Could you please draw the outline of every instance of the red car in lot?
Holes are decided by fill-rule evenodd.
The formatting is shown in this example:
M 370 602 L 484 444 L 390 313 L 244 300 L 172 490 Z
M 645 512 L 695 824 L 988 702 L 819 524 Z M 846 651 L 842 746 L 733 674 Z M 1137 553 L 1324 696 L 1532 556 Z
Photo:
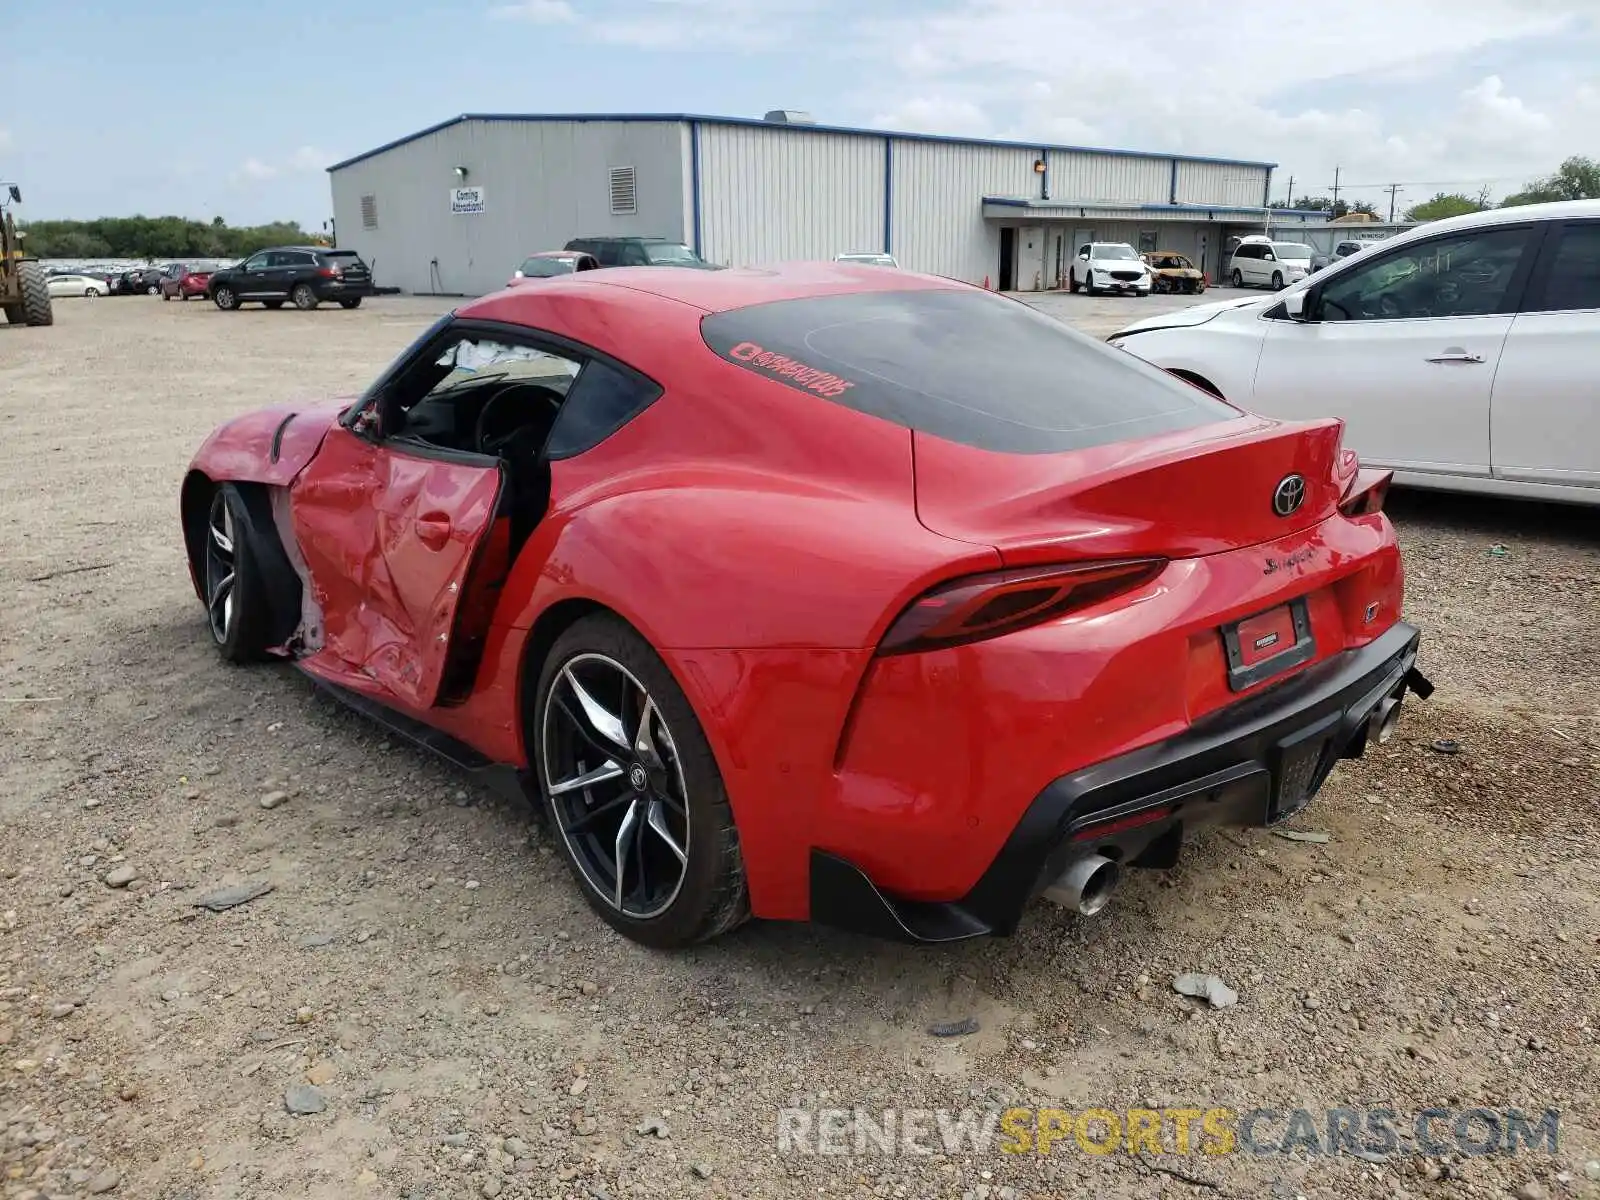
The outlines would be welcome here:
M 687 945 L 754 917 L 815 920 L 921 942 L 1009 932 L 1041 891 L 1090 913 L 1104 904 L 1123 867 L 1171 867 L 1187 834 L 1209 823 L 1271 824 L 1301 811 L 1339 760 L 1392 730 L 1406 693 L 1432 690 L 1415 666 L 1420 633 L 1401 619 L 1403 565 L 1382 505 L 1388 474 L 1360 469 L 1333 419 L 1288 424 L 1251 415 L 1009 299 L 942 279 L 842 264 L 805 264 L 768 271 L 601 270 L 493 294 L 443 317 L 356 399 L 270 408 L 226 423 L 202 445 L 181 487 L 182 524 L 193 582 L 226 659 L 285 658 L 351 704 L 462 764 L 523 789 L 544 808 L 586 900 L 623 934 L 655 946 Z
M 208 266 L 190 266 L 182 264 L 173 264 L 163 270 L 160 288 L 163 300 L 201 298 L 207 296 L 207 286 L 215 268 Z

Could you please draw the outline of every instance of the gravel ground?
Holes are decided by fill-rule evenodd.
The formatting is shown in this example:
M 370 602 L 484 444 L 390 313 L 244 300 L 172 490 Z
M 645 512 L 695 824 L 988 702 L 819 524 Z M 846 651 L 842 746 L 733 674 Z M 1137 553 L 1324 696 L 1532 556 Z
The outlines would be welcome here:
M 592 918 L 531 818 L 333 704 L 287 668 L 231 669 L 213 651 L 179 551 L 176 487 L 190 453 L 215 422 L 266 401 L 357 390 L 445 305 L 395 297 L 355 312 L 241 312 L 137 299 L 58 303 L 54 329 L 0 329 L 0 593 L 0 1188 L 8 1198 L 127 1196 L 148 1200 L 278 1197 L 1029 1197 L 1526 1197 L 1600 1194 L 1600 924 L 1594 826 L 1600 770 L 1600 534 L 1591 512 L 1400 495 L 1390 503 L 1409 556 L 1409 615 L 1426 630 L 1425 664 L 1440 688 L 1386 747 L 1339 769 L 1300 827 L 1332 834 L 1326 843 L 1230 830 L 1200 840 L 1175 873 L 1135 875 L 1103 916 L 1085 923 L 1041 904 L 1015 937 L 934 950 L 884 945 L 809 927 L 752 924 L 696 952 L 667 957 L 629 945 Z M 1404 1115 L 1431 1106 L 1562 1110 L 1558 1153 L 1338 1155 L 1089 1155 L 1069 1139 L 1049 1153 L 825 1156 L 778 1152 L 778 1109 L 1065 1107 L 1392 1108 Z M 1049 308 L 1098 332 L 1165 301 L 1050 300 Z M 1173 975 L 1214 972 L 1239 994 L 1219 1011 L 1174 993 Z M 262 881 L 274 890 L 222 913 L 195 906 L 215 888 Z M 935 1039 L 931 1024 L 970 1018 L 977 1032 Z

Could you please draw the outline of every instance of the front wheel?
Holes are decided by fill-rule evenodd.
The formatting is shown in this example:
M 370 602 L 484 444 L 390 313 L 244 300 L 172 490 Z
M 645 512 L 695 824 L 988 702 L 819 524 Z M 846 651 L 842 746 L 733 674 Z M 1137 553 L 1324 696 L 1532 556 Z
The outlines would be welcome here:
M 290 297 L 297 310 L 308 311 L 315 309 L 320 302 L 313 289 L 307 284 L 302 283 L 295 286 L 292 291 Z
M 223 286 L 215 289 L 212 298 L 217 308 L 224 311 L 232 311 L 238 309 L 239 305 L 238 295 L 231 287 Z
M 145 294 L 153 296 L 161 293 L 159 285 L 148 285 L 145 289 Z
M 1234 288 L 1242 288 L 1244 284 L 1242 273 L 1236 268 L 1231 275 L 1231 283 Z
M 199 573 L 211 633 L 223 657 L 234 664 L 258 660 L 264 655 L 267 643 L 267 623 L 270 612 L 265 585 L 250 537 L 243 499 L 232 484 L 222 484 L 215 490 L 208 512 Z
M 170 294 L 164 291 L 161 294 L 163 302 L 169 302 L 172 298 Z
M 544 801 L 566 860 L 588 903 L 606 922 L 629 939 L 660 949 L 678 948 L 715 937 L 741 923 L 748 915 L 747 891 L 737 831 L 717 764 L 695 713 L 663 661 L 639 634 L 615 616 L 599 614 L 579 620 L 557 639 L 541 671 L 529 743 Z
M 1283 278 L 1280 272 L 1274 272 L 1271 279 L 1271 286 L 1273 290 L 1281 290 L 1284 285 Z
M 359 307 L 361 303 L 361 297 L 341 299 L 339 302 L 342 308 L 349 310 L 355 309 Z
M 1080 285 L 1076 277 L 1075 272 L 1069 271 L 1069 292 L 1075 294 L 1080 291 Z

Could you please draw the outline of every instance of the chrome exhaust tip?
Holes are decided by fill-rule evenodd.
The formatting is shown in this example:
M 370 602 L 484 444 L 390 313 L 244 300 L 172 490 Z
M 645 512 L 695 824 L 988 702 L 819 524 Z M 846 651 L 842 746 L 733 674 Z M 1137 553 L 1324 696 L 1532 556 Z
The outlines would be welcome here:
M 1108 905 L 1120 875 L 1120 868 L 1117 863 L 1100 855 L 1090 855 L 1075 862 L 1051 885 L 1045 889 L 1043 894 L 1052 901 L 1087 917 L 1096 915 Z
M 1381 702 L 1372 720 L 1372 724 L 1374 740 L 1379 744 L 1387 743 L 1392 737 L 1397 729 L 1401 711 L 1401 699 L 1397 696 L 1388 696 Z

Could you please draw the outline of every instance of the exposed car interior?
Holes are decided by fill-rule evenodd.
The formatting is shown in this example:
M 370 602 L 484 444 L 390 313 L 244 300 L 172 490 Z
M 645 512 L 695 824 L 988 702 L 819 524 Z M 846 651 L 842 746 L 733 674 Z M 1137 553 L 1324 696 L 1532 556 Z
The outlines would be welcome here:
M 544 513 L 549 497 L 549 470 L 541 455 L 568 392 L 583 365 L 579 361 L 523 345 L 515 345 L 465 333 L 449 343 L 438 356 L 415 367 L 384 392 L 380 422 L 386 439 L 416 442 L 431 448 L 497 458 L 506 466 L 506 510 L 511 519 L 512 545 L 520 545 Z

